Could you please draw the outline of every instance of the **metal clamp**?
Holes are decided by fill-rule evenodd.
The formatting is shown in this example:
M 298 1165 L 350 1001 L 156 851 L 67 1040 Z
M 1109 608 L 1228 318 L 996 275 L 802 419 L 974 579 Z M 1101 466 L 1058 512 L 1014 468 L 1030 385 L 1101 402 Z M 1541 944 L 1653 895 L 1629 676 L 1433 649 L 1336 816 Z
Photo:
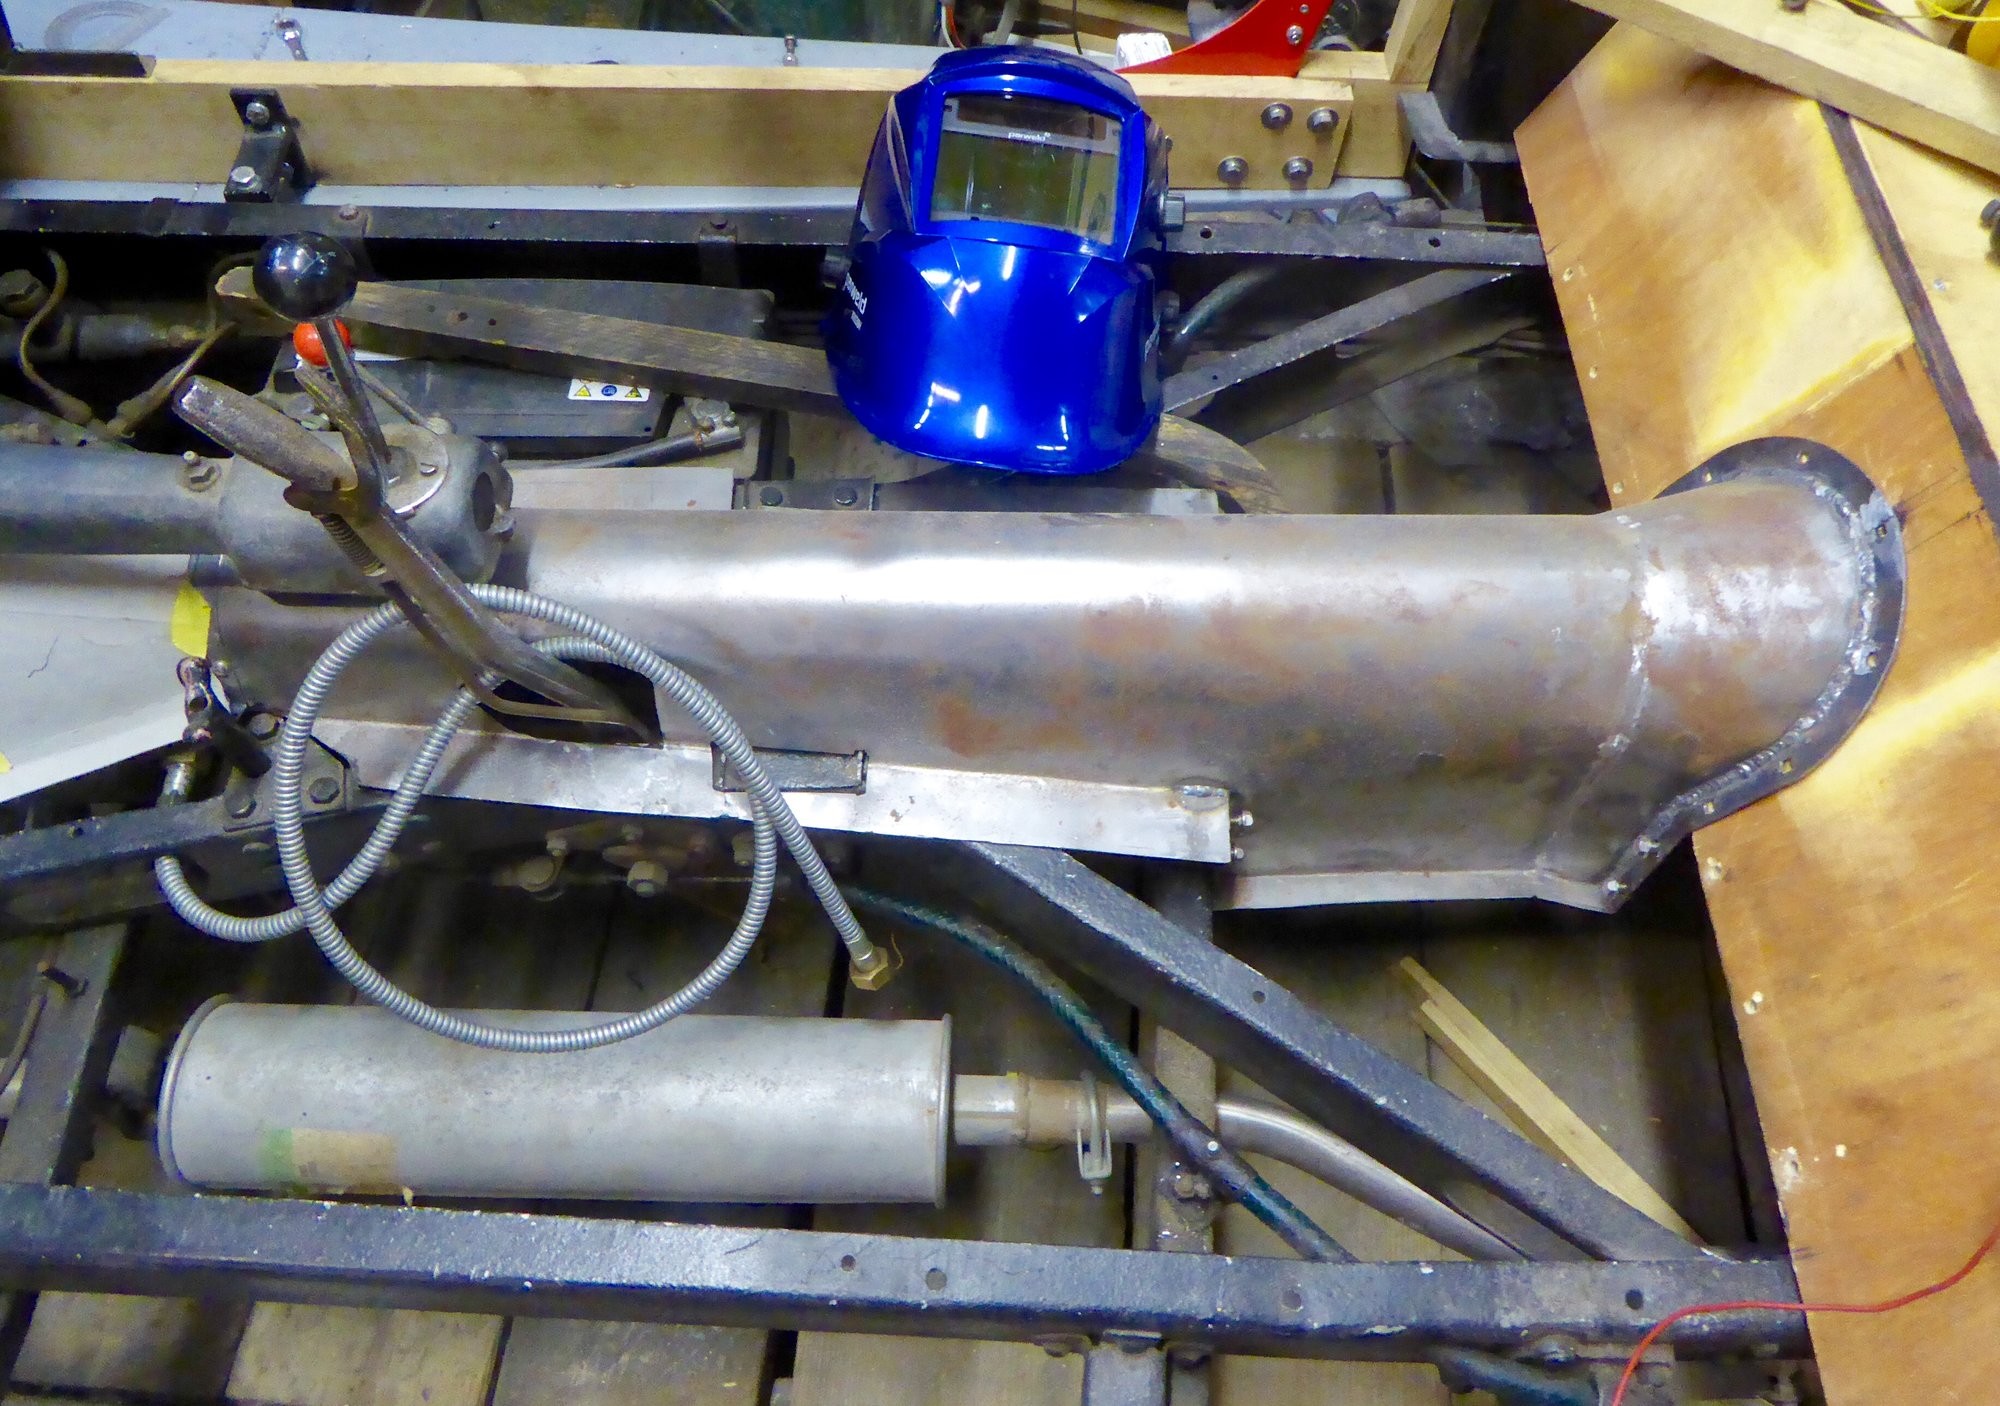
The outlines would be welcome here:
M 225 183 L 224 199 L 233 202 L 279 203 L 296 201 L 315 181 L 301 144 L 299 128 L 275 90 L 235 89 L 229 94 L 243 124 L 243 135 Z
M 1106 1104 L 1094 1075 L 1086 1069 L 1081 1076 L 1081 1094 L 1075 1138 L 1079 1174 L 1095 1196 L 1101 1196 L 1113 1170 L 1112 1148 Z

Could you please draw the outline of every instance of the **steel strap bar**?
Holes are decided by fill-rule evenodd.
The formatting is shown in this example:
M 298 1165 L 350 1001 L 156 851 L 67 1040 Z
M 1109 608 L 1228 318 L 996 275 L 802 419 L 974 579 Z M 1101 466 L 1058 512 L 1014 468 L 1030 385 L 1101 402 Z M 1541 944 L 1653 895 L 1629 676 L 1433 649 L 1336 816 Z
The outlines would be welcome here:
M 1607 1259 L 1681 1259 L 1705 1253 L 1384 1052 L 1340 1027 L 1243 962 L 1181 928 L 1064 852 L 1016 846 L 966 843 L 926 848 L 920 863 L 928 881 L 945 884 L 1050 958 L 1073 965 L 1326 1126 L 1437 1194 L 1447 1194 L 1452 1180 L 1469 1177 L 1588 1253 Z
M 658 1321 L 1025 1341 L 1134 1332 L 1226 1352 L 1336 1359 L 1420 1360 L 1431 1343 L 1506 1350 L 1548 1332 L 1597 1343 L 1630 1341 L 1680 1305 L 1731 1299 L 1797 1300 L 1788 1261 L 1329 1264 L 1087 1248 L 563 1217 L 221 1196 L 176 1197 L 68 1187 L 0 1186 L 0 1284 L 28 1288 L 349 1304 L 622 1321 Z M 1764 1312 L 1688 1319 L 1669 1334 L 1682 1354 L 1702 1355 L 1761 1346 L 1794 1352 L 1806 1341 L 1800 1314 Z
M 1350 340 L 1375 331 L 1509 276 L 1505 271 L 1455 269 L 1427 274 L 1272 337 L 1170 376 L 1164 386 L 1164 405 L 1169 412 Z

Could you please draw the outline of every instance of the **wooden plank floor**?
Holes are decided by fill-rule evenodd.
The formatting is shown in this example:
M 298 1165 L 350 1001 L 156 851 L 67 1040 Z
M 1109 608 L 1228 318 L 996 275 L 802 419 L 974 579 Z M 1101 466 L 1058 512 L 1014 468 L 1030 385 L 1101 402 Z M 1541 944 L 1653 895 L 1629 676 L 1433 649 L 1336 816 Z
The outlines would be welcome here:
M 51 1295 L 38 1315 L 19 1377 L 26 1386 L 184 1401 L 416 1403 L 761 1406 L 776 1387 L 794 1406 L 1067 1405 L 1078 1398 L 1080 1358 L 1053 1358 L 1031 1346 L 642 1325 L 268 1305 L 252 1310 L 185 1301 Z M 1702 966 L 1704 935 L 1684 871 L 1677 892 L 1645 891 L 1622 918 L 1577 918 L 1535 905 L 1400 907 L 1315 914 L 1223 914 L 1217 940 L 1401 1059 L 1450 1083 L 1458 1072 L 1428 1048 L 1391 964 L 1413 954 L 1457 992 L 1709 1236 L 1738 1239 L 1743 1224 Z M 392 973 L 438 998 L 469 1005 L 638 1008 L 687 978 L 722 940 L 733 893 L 702 908 L 595 887 L 544 906 L 473 880 L 399 880 L 361 903 L 356 931 L 401 933 L 372 945 Z M 840 991 L 838 951 L 814 913 L 785 903 L 747 965 L 715 1000 L 718 1012 L 811 1015 L 840 1000 L 849 1016 L 952 1015 L 958 1068 L 1075 1078 L 1085 1056 L 1037 1006 L 983 964 L 939 940 L 903 938 L 905 969 L 883 993 Z M 947 1208 L 825 1207 L 814 1224 L 917 1233 L 1118 1245 L 1128 1237 L 1123 1162 L 1107 1196 L 1090 1196 L 1067 1149 L 953 1154 Z M 1308 1400 L 1339 1406 L 1441 1406 L 1447 1398 L 1430 1368 L 1223 1358 L 1209 1371 L 1212 1406 Z M 315 952 L 305 943 L 223 955 L 223 971 L 166 1002 L 182 1016 L 220 979 L 262 999 L 342 999 Z M 1265 1172 L 1364 1258 L 1442 1254 L 1422 1237 L 1280 1165 Z M 150 1186 L 159 1178 L 151 1147 L 104 1126 L 87 1178 L 97 1184 Z M 594 1208 L 616 1214 L 714 1218 L 745 1224 L 804 1223 L 804 1213 L 752 1207 L 619 1207 Z M 1220 1249 L 1235 1254 L 1285 1254 L 1262 1227 L 1232 1207 L 1219 1220 Z M 1223 1070 L 1224 1093 L 1256 1097 L 1254 1086 Z M 1115 1029 L 1130 1026 L 1129 1010 L 1100 1001 Z

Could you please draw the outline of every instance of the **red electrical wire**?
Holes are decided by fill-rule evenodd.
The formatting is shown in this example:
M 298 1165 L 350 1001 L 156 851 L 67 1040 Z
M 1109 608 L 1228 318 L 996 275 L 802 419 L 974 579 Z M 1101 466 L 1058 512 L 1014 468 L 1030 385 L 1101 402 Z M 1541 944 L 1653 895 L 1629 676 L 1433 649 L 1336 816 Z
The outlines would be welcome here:
M 1892 1311 L 1948 1291 L 1971 1275 L 2000 1241 L 2000 1225 L 1996 1225 L 1967 1261 L 1950 1275 L 1925 1287 L 1872 1304 L 1812 1303 L 1805 1304 L 1759 1301 L 1739 1301 L 1692 1305 L 1678 1309 L 1661 1319 L 1640 1340 L 1627 1361 L 1608 1406 L 1623 1406 L 1627 1390 L 1649 1348 L 1674 1324 L 1690 1317 L 1735 1311 L 1755 1310 L 1839 1314 L 1877 1314 Z

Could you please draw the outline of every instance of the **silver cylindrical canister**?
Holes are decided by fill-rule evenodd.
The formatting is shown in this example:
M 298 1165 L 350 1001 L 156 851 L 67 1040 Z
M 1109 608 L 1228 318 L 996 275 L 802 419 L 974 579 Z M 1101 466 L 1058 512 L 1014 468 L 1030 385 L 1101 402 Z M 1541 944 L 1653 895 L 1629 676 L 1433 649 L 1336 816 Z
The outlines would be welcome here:
M 948 1022 L 688 1015 L 609 1047 L 564 1054 L 516 1054 L 481 1049 L 431 1035 L 373 1007 L 295 1006 L 217 1002 L 195 1013 L 174 1048 L 162 1087 L 158 1139 L 162 1164 L 179 1179 L 203 1187 L 413 1193 L 427 1195 L 782 1203 L 942 1202 L 951 1087 Z M 603 1017 L 585 1012 L 476 1012 L 487 1023 L 532 1028 L 571 1028 Z

